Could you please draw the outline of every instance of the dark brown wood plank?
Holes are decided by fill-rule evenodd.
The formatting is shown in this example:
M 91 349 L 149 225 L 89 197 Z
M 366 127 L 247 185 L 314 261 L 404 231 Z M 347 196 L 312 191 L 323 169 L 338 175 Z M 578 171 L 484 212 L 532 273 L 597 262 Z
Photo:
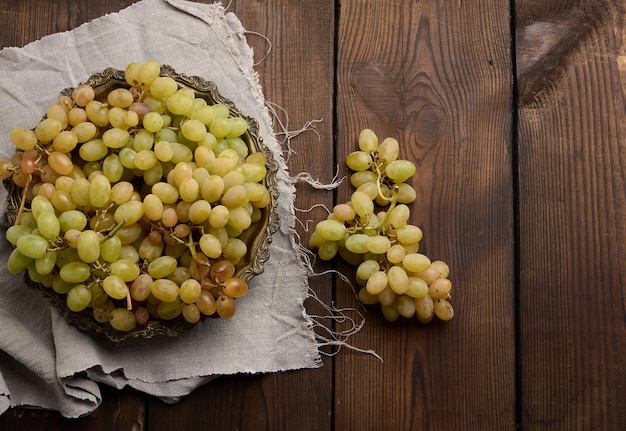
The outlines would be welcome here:
M 333 102 L 334 2 L 330 0 L 299 2 L 276 0 L 257 2 L 239 0 L 232 2 L 228 10 L 236 13 L 246 30 L 248 42 L 254 50 L 260 81 L 267 101 L 281 107 L 287 112 L 288 118 L 276 107 L 281 120 L 290 131 L 298 130 L 308 121 L 324 118 L 324 122 L 316 124 L 317 134 L 307 131 L 292 141 L 295 153 L 288 158 L 291 175 L 306 171 L 323 181 L 330 181 L 334 173 L 332 142 Z M 250 376 L 225 376 L 200 388 L 176 405 L 169 406 L 155 400 L 148 402 L 148 429 L 168 430 L 201 429 L 280 430 L 329 430 L 332 405 L 332 363 L 326 359 L 323 368 Z M 297 185 L 296 208 L 306 209 L 316 204 L 329 205 L 332 201 L 332 193 L 315 190 L 306 184 Z M 330 304 L 332 291 L 327 286 L 329 279 L 312 278 L 310 283 L 323 301 Z M 307 310 L 312 313 L 319 312 L 319 307 L 307 300 Z M 308 233 L 298 226 L 302 241 L 306 244 Z M 277 120 L 275 130 L 282 132 Z M 199 424 L 207 424 L 202 429 Z
M 626 218 L 624 145 L 625 129 L 624 95 L 625 7 L 622 1 L 573 2 L 553 0 L 540 2 L 521 0 L 516 5 L 518 83 L 520 103 L 518 110 L 520 258 L 520 423 L 523 430 L 599 430 L 622 429 L 626 402 L 626 376 L 625 285 L 626 265 L 624 261 L 626 232 L 624 222 Z
M 375 130 L 381 138 L 394 137 L 401 143 L 401 157 L 415 161 L 418 171 L 412 182 L 418 196 L 410 221 L 422 227 L 425 236 L 420 249 L 433 259 L 445 260 L 450 264 L 456 314 L 452 322 L 421 325 L 414 319 L 387 324 L 377 308 L 368 312 L 365 327 L 351 342 L 361 348 L 372 348 L 385 359 L 384 364 L 362 353 L 347 351 L 336 357 L 334 429 L 437 430 L 494 430 L 515 429 L 515 375 L 513 234 L 511 146 L 511 118 L 512 90 L 508 1 L 472 1 L 376 2 L 356 0 L 341 2 L 337 72 L 338 92 L 338 151 L 342 158 L 355 149 L 358 132 L 365 127 Z M 338 289 L 338 305 L 357 306 L 349 288 Z M 344 202 L 352 191 L 339 195 Z

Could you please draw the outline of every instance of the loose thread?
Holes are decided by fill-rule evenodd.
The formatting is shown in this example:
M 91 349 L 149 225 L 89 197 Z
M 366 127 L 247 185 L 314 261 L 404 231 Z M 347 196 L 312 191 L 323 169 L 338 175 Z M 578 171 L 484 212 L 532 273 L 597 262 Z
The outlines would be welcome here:
M 265 53 L 263 57 L 257 62 L 253 64 L 253 68 L 264 62 L 267 58 L 271 52 L 273 46 L 271 40 L 266 36 L 260 33 L 253 31 L 247 31 L 247 29 L 244 33 L 258 36 L 262 38 L 267 42 L 268 46 L 268 48 Z
M 269 111 L 270 112 L 279 128 L 279 130 L 275 132 L 275 136 L 283 138 L 280 144 L 286 148 L 287 152 L 285 156 L 285 161 L 288 163 L 292 154 L 297 154 L 295 150 L 292 148 L 291 141 L 304 132 L 311 131 L 317 135 L 318 141 L 321 140 L 321 136 L 314 127 L 314 124 L 322 122 L 323 119 L 308 120 L 304 125 L 304 126 L 296 130 L 289 130 L 288 126 L 289 124 L 289 116 L 285 109 L 279 105 L 268 101 L 266 101 L 266 105 Z M 284 118 L 284 122 L 278 112 L 281 111 Z

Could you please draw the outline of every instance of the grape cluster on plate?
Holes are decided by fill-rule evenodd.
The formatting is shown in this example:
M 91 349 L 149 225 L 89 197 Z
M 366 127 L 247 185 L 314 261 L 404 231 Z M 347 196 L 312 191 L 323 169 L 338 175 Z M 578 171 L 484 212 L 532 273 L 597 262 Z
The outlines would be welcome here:
M 155 61 L 129 63 L 124 72 L 121 83 L 101 94 L 91 85 L 83 83 L 48 108 L 45 116 L 34 129 L 15 127 L 9 135 L 17 150 L 11 160 L 0 160 L 0 178 L 12 181 L 20 190 L 20 207 L 6 237 L 15 247 L 8 260 L 8 269 L 15 274 L 26 270 L 31 280 L 66 296 L 67 308 L 74 312 L 91 310 L 96 321 L 109 323 L 116 330 L 129 331 L 154 319 L 168 321 L 182 316 L 187 322 L 195 323 L 208 314 L 230 319 L 236 312 L 236 298 L 246 295 L 248 283 L 236 275 L 236 265 L 250 250 L 240 235 L 261 219 L 261 212 L 270 205 L 271 197 L 265 184 L 267 156 L 262 152 L 252 150 L 245 138 L 249 125 L 246 119 L 233 113 L 224 103 L 211 104 L 192 89 L 171 77 L 161 74 L 161 66 Z
M 380 142 L 374 131 L 365 128 L 358 136 L 358 149 L 347 156 L 346 163 L 351 171 L 350 182 L 355 189 L 349 202 L 335 205 L 328 217 L 318 223 L 309 240 L 309 248 L 316 250 L 321 260 L 329 260 L 338 255 L 349 263 L 357 266 L 356 280 L 360 288 L 358 295 L 361 302 L 367 305 L 379 304 L 385 319 L 395 321 L 400 316 L 407 318 L 417 317 L 420 322 L 428 323 L 436 316 L 445 321 L 452 319 L 454 311 L 450 301 L 452 284 L 449 278 L 449 266 L 443 261 L 432 261 L 424 254 L 419 252 L 419 245 L 424 232 L 417 226 L 410 224 L 410 204 L 416 200 L 416 191 L 407 181 L 416 173 L 416 167 L 411 161 L 398 159 L 400 147 L 397 139 L 387 138 Z

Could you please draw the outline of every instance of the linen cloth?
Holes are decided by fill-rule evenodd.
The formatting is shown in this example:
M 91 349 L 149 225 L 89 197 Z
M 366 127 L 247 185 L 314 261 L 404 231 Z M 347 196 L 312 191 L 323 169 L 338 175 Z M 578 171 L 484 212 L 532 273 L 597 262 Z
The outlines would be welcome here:
M 280 187 L 279 210 L 282 226 L 274 235 L 264 273 L 251 280 L 249 294 L 239 300 L 237 315 L 231 320 L 209 319 L 175 339 L 160 337 L 150 340 L 136 339 L 115 343 L 83 333 L 66 324 L 60 313 L 50 307 L 40 293 L 29 289 L 20 275 L 12 275 L 5 269 L 10 248 L 6 240 L 0 240 L 0 414 L 12 406 L 28 406 L 59 411 L 65 417 L 76 417 L 88 414 L 97 408 L 101 400 L 99 383 L 119 388 L 129 386 L 172 403 L 217 376 L 238 373 L 261 373 L 322 366 L 313 328 L 314 324 L 303 306 L 308 291 L 307 272 L 296 253 L 297 245 L 292 234 L 295 218 L 292 205 L 295 192 L 272 129 L 272 122 L 253 65 L 253 54 L 245 39 L 245 31 L 235 14 L 226 13 L 221 3 L 207 5 L 179 0 L 143 0 L 119 12 L 104 16 L 68 32 L 47 36 L 22 48 L 5 48 L 0 53 L 0 157 L 7 160 L 15 150 L 7 136 L 14 126 L 34 127 L 49 105 L 54 103 L 61 89 L 74 86 L 108 67 L 123 69 L 130 62 L 154 59 L 188 75 L 196 75 L 215 82 L 221 94 L 232 100 L 243 113 L 259 120 L 261 135 L 279 163 L 278 179 Z M 6 190 L 0 189 L 0 211 L 4 214 L 6 207 Z M 9 224 L 3 216 L 1 228 L 4 234 Z

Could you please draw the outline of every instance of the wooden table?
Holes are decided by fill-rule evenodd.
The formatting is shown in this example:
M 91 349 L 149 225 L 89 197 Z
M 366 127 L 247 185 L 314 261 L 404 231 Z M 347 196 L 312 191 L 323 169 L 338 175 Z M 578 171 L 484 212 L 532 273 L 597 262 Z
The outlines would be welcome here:
M 323 368 L 263 375 L 224 377 L 202 387 L 172 406 L 137 392 L 103 387 L 103 404 L 91 416 L 71 421 L 53 412 L 12 409 L 0 417 L 1 430 L 454 430 L 621 430 L 626 418 L 626 235 L 625 166 L 626 4 L 622 1 L 382 0 L 233 0 L 228 7 L 243 22 L 259 62 L 257 67 L 266 98 L 287 111 L 291 131 L 311 120 L 324 119 L 315 128 L 292 141 L 296 153 L 289 161 L 291 173 L 306 171 L 325 182 L 345 173 L 343 158 L 355 148 L 356 135 L 364 126 L 401 141 L 403 155 L 416 163 L 419 172 L 413 182 L 419 194 L 411 219 L 425 230 L 424 249 L 429 256 L 447 261 L 452 269 L 456 315 L 452 322 L 423 325 L 414 320 L 387 324 L 376 309 L 368 313 L 366 327 L 349 341 L 357 347 L 374 349 L 385 361 L 347 349 L 325 359 Z M 53 2 L 0 0 L 0 45 L 21 46 L 48 34 L 66 30 L 129 5 L 133 0 L 57 0 Z M 323 300 L 343 307 L 357 304 L 347 285 L 325 275 L 310 282 Z M 297 208 L 345 201 L 349 192 L 345 187 L 334 193 L 298 185 Z M 323 217 L 321 208 L 308 216 Z

